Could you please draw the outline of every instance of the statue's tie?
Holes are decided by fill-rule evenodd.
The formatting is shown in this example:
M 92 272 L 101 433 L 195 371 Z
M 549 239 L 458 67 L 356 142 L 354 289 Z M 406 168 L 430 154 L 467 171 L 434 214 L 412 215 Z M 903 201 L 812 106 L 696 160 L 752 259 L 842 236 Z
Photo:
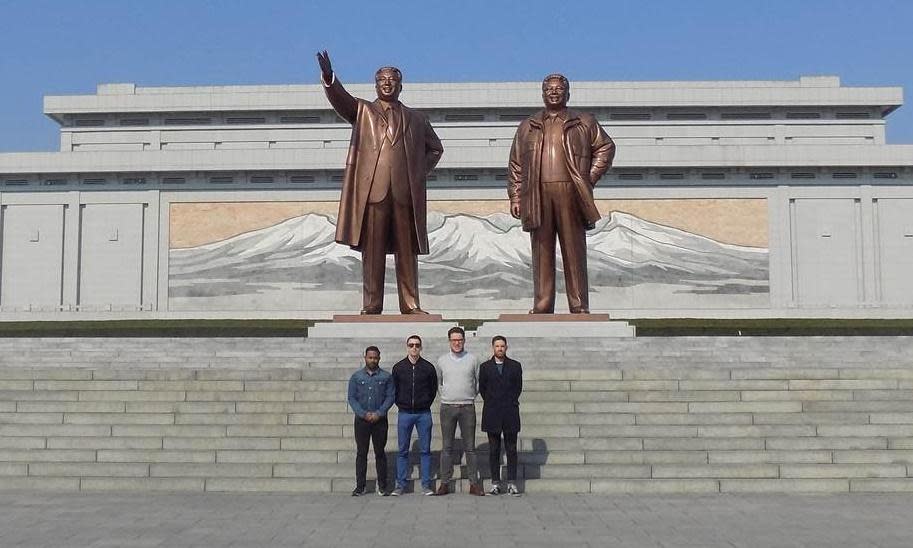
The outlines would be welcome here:
M 391 105 L 387 110 L 387 129 L 386 133 L 391 145 L 396 143 L 399 131 L 399 120 L 398 111 L 395 106 Z

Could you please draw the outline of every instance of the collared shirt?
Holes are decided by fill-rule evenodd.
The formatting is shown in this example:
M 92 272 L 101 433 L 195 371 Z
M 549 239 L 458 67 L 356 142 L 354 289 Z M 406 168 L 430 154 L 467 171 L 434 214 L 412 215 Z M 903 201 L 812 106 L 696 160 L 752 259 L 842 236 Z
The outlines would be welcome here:
M 394 402 L 394 385 L 390 373 L 379 368 L 373 373 L 368 372 L 367 367 L 363 367 L 354 373 L 351 377 L 348 384 L 348 404 L 359 418 L 364 418 L 367 412 L 374 412 L 385 417 Z
M 567 167 L 566 155 L 564 145 L 564 126 L 567 116 L 567 112 L 563 110 L 552 116 L 546 114 L 543 125 L 543 143 L 540 181 L 545 182 L 556 182 L 571 181 L 571 177 Z

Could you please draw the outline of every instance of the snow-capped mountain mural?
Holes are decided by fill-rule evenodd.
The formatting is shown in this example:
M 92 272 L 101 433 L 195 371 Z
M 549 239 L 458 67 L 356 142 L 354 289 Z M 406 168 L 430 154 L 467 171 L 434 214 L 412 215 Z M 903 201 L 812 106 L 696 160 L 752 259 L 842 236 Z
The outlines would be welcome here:
M 231 302 L 268 300 L 281 294 L 304 300 L 317 299 L 320 292 L 337 296 L 353 293 L 360 302 L 361 270 L 359 253 L 334 242 L 335 218 L 311 212 L 256 231 L 195 247 L 169 251 L 170 296 L 176 308 L 193 309 L 195 300 L 205 299 L 207 309 Z M 616 211 L 603 218 L 587 236 L 590 284 L 593 295 L 646 285 L 666 288 L 670 295 L 692 295 L 765 296 L 768 292 L 768 249 L 727 244 L 699 235 Z M 532 295 L 529 236 L 511 216 L 499 213 L 485 216 L 429 212 L 430 255 L 420 256 L 420 283 L 423 299 L 427 295 L 478 302 L 519 300 L 519 307 L 526 306 Z M 388 292 L 395 293 L 392 255 L 388 259 Z M 292 310 L 302 306 L 296 301 L 287 304 Z M 591 295 L 591 307 L 597 310 L 598 306 Z M 559 292 L 563 274 L 559 272 Z

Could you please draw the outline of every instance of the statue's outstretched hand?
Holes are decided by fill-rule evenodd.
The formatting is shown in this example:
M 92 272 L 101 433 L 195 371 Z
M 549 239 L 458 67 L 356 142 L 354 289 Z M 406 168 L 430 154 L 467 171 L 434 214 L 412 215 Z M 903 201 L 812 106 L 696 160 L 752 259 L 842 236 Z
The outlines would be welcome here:
M 325 81 L 329 81 L 332 77 L 333 71 L 331 63 L 328 52 L 325 49 L 321 52 L 317 52 L 316 57 L 321 70 L 321 72 Z

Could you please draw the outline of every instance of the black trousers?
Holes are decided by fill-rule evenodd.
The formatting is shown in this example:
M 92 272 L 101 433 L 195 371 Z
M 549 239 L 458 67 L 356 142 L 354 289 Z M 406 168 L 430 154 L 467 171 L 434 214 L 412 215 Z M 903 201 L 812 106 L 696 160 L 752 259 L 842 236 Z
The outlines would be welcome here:
M 367 462 L 367 457 L 369 446 L 369 442 L 373 444 L 378 486 L 382 490 L 386 491 L 387 475 L 387 461 L 385 451 L 388 432 L 388 422 L 386 417 L 381 418 L 376 423 L 371 423 L 366 420 L 356 416 L 354 420 L 354 431 L 356 443 L 356 488 L 363 490 L 366 484 Z
M 504 432 L 502 433 L 488 433 L 489 447 L 489 461 L 491 472 L 491 479 L 493 483 L 500 483 L 501 480 L 500 473 L 501 439 L 503 438 L 507 464 L 507 482 L 515 482 L 517 478 L 517 446 L 518 432 Z

